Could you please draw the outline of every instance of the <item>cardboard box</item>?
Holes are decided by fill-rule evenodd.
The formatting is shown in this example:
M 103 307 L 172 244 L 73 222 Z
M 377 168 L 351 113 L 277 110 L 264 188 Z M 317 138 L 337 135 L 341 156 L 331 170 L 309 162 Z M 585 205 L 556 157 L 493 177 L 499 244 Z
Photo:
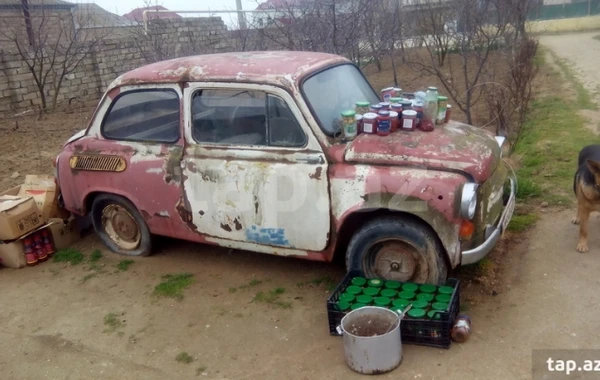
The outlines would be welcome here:
M 66 221 L 62 219 L 57 218 L 53 218 L 49 219 L 49 226 L 56 250 L 68 248 L 69 247 L 76 242 L 81 239 L 81 232 L 74 217 L 72 217 Z
M 24 248 L 22 240 L 19 240 L 5 244 L 0 241 L 0 264 L 7 267 L 17 269 L 22 268 L 26 266 L 26 260 L 24 254 Z
M 35 201 L 32 197 L 25 196 L 25 197 L 9 195 L 2 195 L 0 198 L 0 240 L 14 240 L 43 225 L 45 220 L 42 217 Z
M 60 192 L 55 182 L 55 178 L 53 176 L 45 175 L 27 175 L 23 184 L 19 187 L 17 195 L 24 196 L 32 196 L 36 202 L 44 220 L 51 218 L 68 218 L 69 214 L 67 211 L 59 207 L 58 198 Z M 14 192 L 15 188 L 8 190 Z

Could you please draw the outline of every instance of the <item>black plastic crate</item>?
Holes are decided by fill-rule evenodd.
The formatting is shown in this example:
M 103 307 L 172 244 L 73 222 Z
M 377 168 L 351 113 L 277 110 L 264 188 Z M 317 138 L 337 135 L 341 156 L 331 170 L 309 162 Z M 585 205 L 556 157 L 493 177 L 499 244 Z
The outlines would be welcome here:
M 453 287 L 454 291 L 449 302 L 449 310 L 445 312 L 441 312 L 439 321 L 427 318 L 423 319 L 419 319 L 409 318 L 405 316 L 401 323 L 401 335 L 402 343 L 436 347 L 448 349 L 451 343 L 451 331 L 454 321 L 458 315 L 460 307 L 460 299 L 459 280 L 451 278 L 447 280 L 445 285 Z M 340 296 L 354 277 L 364 277 L 363 273 L 359 271 L 349 271 L 327 300 L 327 309 L 330 334 L 336 336 L 340 335 L 335 328 L 341 324 L 342 318 L 348 313 L 337 310 L 336 304 Z

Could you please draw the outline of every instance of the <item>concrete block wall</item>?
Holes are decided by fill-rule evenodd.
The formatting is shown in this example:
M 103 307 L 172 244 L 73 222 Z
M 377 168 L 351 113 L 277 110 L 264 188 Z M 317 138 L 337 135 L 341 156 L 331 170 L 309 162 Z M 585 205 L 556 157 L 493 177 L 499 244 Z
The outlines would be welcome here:
M 188 18 L 172 20 L 155 20 L 149 24 L 149 35 L 145 36 L 141 27 L 126 33 L 111 33 L 112 38 L 105 38 L 98 42 L 91 54 L 84 59 L 73 72 L 65 77 L 57 99 L 61 103 L 72 98 L 91 99 L 98 99 L 107 87 L 116 77 L 125 72 L 156 60 L 157 45 L 162 50 L 159 59 L 165 59 L 196 54 L 204 54 L 231 50 L 228 31 L 221 18 Z M 0 119 L 30 109 L 38 110 L 41 104 L 41 98 L 34 78 L 23 59 L 10 45 L 3 44 L 0 53 Z M 54 92 L 52 81 L 46 85 L 47 102 L 50 106 Z

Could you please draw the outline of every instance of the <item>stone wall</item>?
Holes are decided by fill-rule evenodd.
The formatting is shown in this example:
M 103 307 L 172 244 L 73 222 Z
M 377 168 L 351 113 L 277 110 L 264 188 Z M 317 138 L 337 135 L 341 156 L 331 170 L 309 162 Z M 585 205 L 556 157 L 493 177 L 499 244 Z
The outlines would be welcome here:
M 221 18 L 185 18 L 174 20 L 157 20 L 150 22 L 147 35 L 141 27 L 132 29 L 127 33 L 114 32 L 109 34 L 110 38 L 103 38 L 89 55 L 79 64 L 74 72 L 66 76 L 57 98 L 60 103 L 72 98 L 97 99 L 111 82 L 120 74 L 150 62 L 182 56 L 197 54 L 203 54 L 230 50 L 227 30 Z M 0 53 L 0 117 L 4 118 L 29 109 L 38 110 L 41 104 L 41 98 L 33 76 L 22 58 L 10 45 L 3 44 Z M 53 83 L 48 83 L 45 90 L 48 104 L 51 104 L 53 92 Z

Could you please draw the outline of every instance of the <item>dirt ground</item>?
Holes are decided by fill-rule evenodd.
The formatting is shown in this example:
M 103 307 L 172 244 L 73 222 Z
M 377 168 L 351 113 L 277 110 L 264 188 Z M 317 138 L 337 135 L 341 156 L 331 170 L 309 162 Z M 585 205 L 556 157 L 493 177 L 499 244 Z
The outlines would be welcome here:
M 123 258 L 108 252 L 92 233 L 74 246 L 88 255 L 97 248 L 105 254 L 98 262 L 100 270 L 92 270 L 87 262 L 76 266 L 51 262 L 20 270 L 0 269 L 0 367 L 3 379 L 179 379 L 183 378 L 232 379 L 321 379 L 360 378 L 346 367 L 341 338 L 329 336 L 325 303 L 328 294 L 327 283 L 341 280 L 345 270 L 339 266 L 230 250 L 165 239 L 154 256 L 136 259 L 126 272 L 118 270 L 117 265 Z M 531 379 L 531 349 L 542 348 L 597 348 L 600 335 L 597 328 L 598 301 L 596 287 L 600 282 L 600 234 L 590 234 L 590 253 L 576 253 L 577 227 L 571 224 L 572 210 L 546 211 L 535 228 L 508 246 L 504 253 L 494 259 L 503 275 L 501 284 L 492 281 L 483 285 L 466 280 L 465 288 L 467 311 L 473 322 L 474 333 L 466 344 L 453 344 L 449 350 L 404 345 L 404 361 L 396 371 L 379 376 L 384 379 Z M 6 148 L 1 151 L 0 185 L 5 188 L 19 183 L 25 173 L 51 171 L 51 158 L 73 131 L 84 125 L 92 108 L 87 107 L 81 111 L 63 115 L 41 125 L 22 117 L 16 132 L 14 119 L 0 124 L 0 138 Z M 569 59 L 576 57 L 575 67 L 590 79 L 595 65 L 580 66 L 581 57 L 596 64 L 600 59 L 600 51 L 591 56 L 589 46 L 600 43 L 589 35 L 542 37 L 542 43 Z M 164 274 L 193 273 L 195 282 L 185 291 L 182 301 L 153 297 L 153 290 Z M 290 303 L 290 308 L 277 307 L 276 303 L 252 302 L 259 292 L 267 293 L 279 288 L 278 301 Z M 194 360 L 187 364 L 174 360 L 182 352 L 187 352 Z M 103 319 L 112 312 L 119 318 L 108 327 Z M 593 216 L 590 231 L 600 228 L 600 220 Z M 555 44 L 553 38 L 565 39 Z M 18 170 L 19 177 L 10 178 Z

